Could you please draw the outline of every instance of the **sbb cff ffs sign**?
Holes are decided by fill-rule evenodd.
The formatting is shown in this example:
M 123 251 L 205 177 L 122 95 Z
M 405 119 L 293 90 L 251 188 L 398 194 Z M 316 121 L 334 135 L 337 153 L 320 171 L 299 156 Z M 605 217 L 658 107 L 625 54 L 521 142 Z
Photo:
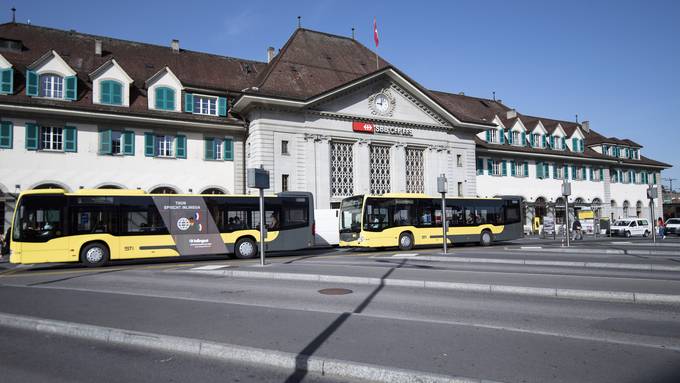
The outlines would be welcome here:
M 352 124 L 353 131 L 357 132 L 366 133 L 374 133 L 375 131 L 375 125 L 372 123 L 356 121 L 353 121 Z

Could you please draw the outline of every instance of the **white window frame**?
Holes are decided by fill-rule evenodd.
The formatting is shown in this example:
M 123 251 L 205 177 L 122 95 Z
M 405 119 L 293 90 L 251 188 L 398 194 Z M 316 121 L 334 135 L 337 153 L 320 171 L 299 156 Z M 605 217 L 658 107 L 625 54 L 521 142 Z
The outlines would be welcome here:
M 524 166 L 524 162 L 516 162 L 514 163 L 515 169 L 515 176 L 518 177 L 527 177 L 528 175 L 529 174 L 524 174 L 525 167 Z
M 457 154 L 456 157 L 457 167 L 463 167 L 463 158 L 462 154 Z
M 490 135 L 491 139 L 490 141 L 491 143 L 495 143 L 498 142 L 499 132 L 497 129 L 492 129 L 490 131 Z
M 193 113 L 195 114 L 217 116 L 218 114 L 218 97 L 213 96 L 201 95 L 193 94 Z
M 492 160 L 492 175 L 495 176 L 502 176 L 502 171 L 501 169 L 502 161 L 494 160 Z
M 592 171 L 592 176 L 593 174 L 592 180 L 595 181 L 601 181 L 600 176 L 600 169 L 598 168 L 593 168 Z
M 122 131 L 118 131 L 112 130 L 111 133 L 111 154 L 114 155 L 122 155 L 123 153 L 124 140 L 124 136 Z
M 40 128 L 40 146 L 41 150 L 46 151 L 56 151 L 63 152 L 64 145 L 63 138 L 63 128 L 60 127 L 42 126 Z
M 282 140 L 281 143 L 281 154 L 284 155 L 290 155 L 289 148 L 289 141 L 287 140 Z
M 564 179 L 565 172 L 564 171 L 564 165 L 556 165 L 558 164 L 554 165 L 555 177 L 557 179 Z
M 156 144 L 155 151 L 156 157 L 166 158 L 170 158 L 174 157 L 174 150 L 175 136 L 165 135 L 158 135 L 155 140 Z
M 516 146 L 522 146 L 521 139 L 521 135 L 519 131 L 511 131 L 512 136 L 513 140 L 513 145 Z
M 538 133 L 532 133 L 532 137 L 534 138 L 534 147 L 537 148 L 542 148 L 542 135 Z
M 224 148 L 224 140 L 220 138 L 215 138 L 213 139 L 214 149 L 213 147 L 215 160 L 223 160 Z
M 55 99 L 64 99 L 64 77 L 54 73 L 44 73 L 39 75 L 39 91 L 40 97 Z M 44 79 L 48 80 L 46 85 L 44 83 Z M 58 79 L 60 81 L 54 81 Z

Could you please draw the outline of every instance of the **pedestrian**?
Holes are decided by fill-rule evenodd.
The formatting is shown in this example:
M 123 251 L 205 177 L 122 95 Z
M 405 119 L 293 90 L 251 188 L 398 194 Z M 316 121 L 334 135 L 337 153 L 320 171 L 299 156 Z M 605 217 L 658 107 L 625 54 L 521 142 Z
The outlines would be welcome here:
M 1 231 L 0 234 L 0 259 L 1 259 L 5 256 L 3 255 L 9 254 L 10 250 L 10 229 L 9 227 L 3 237 Z
M 583 238 L 581 231 L 581 224 L 577 217 L 573 222 L 572 229 L 574 234 L 573 235 L 573 240 L 582 240 Z
M 662 217 L 659 217 L 658 220 L 658 224 L 659 236 L 661 239 L 665 239 L 665 223 Z

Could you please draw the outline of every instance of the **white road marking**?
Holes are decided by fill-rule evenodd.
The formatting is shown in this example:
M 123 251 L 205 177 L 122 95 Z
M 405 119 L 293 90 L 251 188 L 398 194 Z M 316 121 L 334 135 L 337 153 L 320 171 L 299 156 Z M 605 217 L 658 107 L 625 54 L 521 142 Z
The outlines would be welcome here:
M 215 270 L 231 267 L 228 265 L 205 265 L 207 266 L 202 266 L 193 268 L 190 270 Z
M 417 253 L 398 253 L 396 254 L 395 254 L 391 257 L 398 257 L 396 258 L 403 257 L 415 257 L 419 254 Z
M 634 243 L 631 242 L 611 242 L 611 244 L 618 245 L 629 245 Z
M 542 249 L 542 247 L 540 246 L 522 246 L 519 248 L 524 249 Z

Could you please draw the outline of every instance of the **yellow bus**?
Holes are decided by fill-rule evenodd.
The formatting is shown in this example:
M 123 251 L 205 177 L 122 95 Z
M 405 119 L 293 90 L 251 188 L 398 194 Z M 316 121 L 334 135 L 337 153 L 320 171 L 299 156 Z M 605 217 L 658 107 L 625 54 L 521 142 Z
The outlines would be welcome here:
M 257 196 L 147 194 L 141 190 L 92 189 L 68 193 L 61 189 L 45 189 L 22 192 L 17 202 L 11 229 L 10 263 L 31 264 L 53 262 L 81 262 L 88 266 L 100 266 L 111 260 L 168 257 L 210 254 L 233 254 L 239 258 L 254 258 L 258 255 L 259 229 L 259 201 Z M 312 247 L 314 243 L 314 211 L 312 194 L 303 192 L 286 192 L 265 197 L 265 222 L 268 234 L 265 239 L 265 249 L 271 251 L 285 251 Z
M 387 194 L 383 195 L 360 195 L 347 198 L 342 201 L 340 208 L 340 247 L 367 247 L 371 248 L 396 247 L 402 250 L 411 250 L 414 246 L 442 244 L 443 233 L 442 224 L 442 206 L 441 199 L 421 194 Z M 493 241 L 517 239 L 523 236 L 523 228 L 521 216 L 521 197 L 508 196 L 488 199 L 470 198 L 447 198 L 445 203 L 447 224 L 447 243 L 451 244 L 475 242 L 488 247 Z

